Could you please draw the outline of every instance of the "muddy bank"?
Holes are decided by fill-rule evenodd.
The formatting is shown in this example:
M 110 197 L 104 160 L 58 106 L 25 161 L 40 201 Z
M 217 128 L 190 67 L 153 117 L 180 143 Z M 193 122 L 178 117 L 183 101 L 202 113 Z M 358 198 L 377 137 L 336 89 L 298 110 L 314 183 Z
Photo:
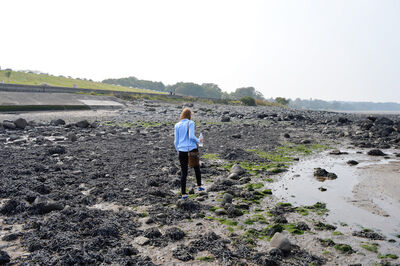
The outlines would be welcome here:
M 201 131 L 207 140 L 202 152 L 202 174 L 207 191 L 203 193 L 192 193 L 188 202 L 179 202 L 179 166 L 173 146 L 173 125 L 183 105 L 152 102 L 132 102 L 123 109 L 96 116 L 85 112 L 86 123 L 80 115 L 62 116 L 29 114 L 17 115 L 25 118 L 28 123 L 13 122 L 16 116 L 3 117 L 0 129 L 0 206 L 1 220 L 0 226 L 2 258 L 13 263 L 34 262 L 42 264 L 99 264 L 104 263 L 145 265 L 178 263 L 272 265 L 298 265 L 336 263 L 378 262 L 385 261 L 394 263 L 399 261 L 391 258 L 378 258 L 378 254 L 392 254 L 393 250 L 383 249 L 376 253 L 355 245 L 353 239 L 371 240 L 352 236 L 352 232 L 332 236 L 332 229 L 327 225 L 323 204 L 310 207 L 282 204 L 269 190 L 269 182 L 279 181 L 279 176 L 298 160 L 348 141 L 352 147 L 399 149 L 398 117 L 373 118 L 360 115 L 290 110 L 286 109 L 200 105 L 194 104 L 197 135 Z M 245 170 L 234 173 L 231 168 L 237 163 Z M 332 238 L 333 244 L 318 240 Z M 351 250 L 344 248 L 343 244 L 353 245 Z M 193 177 L 189 183 L 189 190 L 194 184 Z M 278 239 L 278 233 L 282 233 L 285 239 Z

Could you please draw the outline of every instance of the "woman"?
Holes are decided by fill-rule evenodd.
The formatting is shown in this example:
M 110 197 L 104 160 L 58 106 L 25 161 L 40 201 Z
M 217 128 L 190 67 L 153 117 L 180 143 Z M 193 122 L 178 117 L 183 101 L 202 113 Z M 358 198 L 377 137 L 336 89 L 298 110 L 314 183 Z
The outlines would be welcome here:
M 175 137 L 174 144 L 176 149 L 179 154 L 179 159 L 181 167 L 181 187 L 182 199 L 186 199 L 189 197 L 186 193 L 186 185 L 188 170 L 188 151 L 197 151 L 197 146 L 200 141 L 195 135 L 195 124 L 193 120 L 191 122 L 192 112 L 189 108 L 185 108 L 182 112 L 180 117 L 180 121 L 175 125 Z M 194 167 L 198 187 L 198 191 L 202 191 L 206 190 L 201 186 L 201 179 L 200 166 Z

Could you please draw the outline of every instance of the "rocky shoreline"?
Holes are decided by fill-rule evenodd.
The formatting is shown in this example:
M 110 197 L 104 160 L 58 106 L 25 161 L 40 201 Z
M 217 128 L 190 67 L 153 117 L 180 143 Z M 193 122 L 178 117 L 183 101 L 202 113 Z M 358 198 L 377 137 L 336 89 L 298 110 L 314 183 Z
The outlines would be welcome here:
M 173 147 L 173 127 L 182 109 L 182 104 L 141 101 L 128 103 L 120 110 L 97 112 L 51 113 L 1 114 L 0 137 L 0 264 L 44 264 L 48 265 L 81 264 L 105 264 L 148 265 L 189 263 L 203 265 L 308 265 L 373 263 L 387 265 L 399 263 L 399 238 L 388 238 L 368 229 L 349 233 L 340 233 L 335 225 L 328 224 L 325 219 L 329 212 L 322 200 L 311 206 L 294 206 L 277 200 L 268 187 L 268 182 L 273 182 L 294 163 L 305 156 L 335 147 L 364 148 L 375 151 L 370 155 L 385 156 L 385 149 L 400 150 L 400 116 L 373 116 L 316 111 L 302 111 L 283 108 L 188 104 L 195 112 L 196 130 L 205 136 L 206 144 L 202 151 L 202 173 L 207 191 L 203 193 L 192 192 L 188 201 L 179 201 L 179 168 L 176 152 Z M 194 179 L 189 177 L 189 188 L 194 185 Z

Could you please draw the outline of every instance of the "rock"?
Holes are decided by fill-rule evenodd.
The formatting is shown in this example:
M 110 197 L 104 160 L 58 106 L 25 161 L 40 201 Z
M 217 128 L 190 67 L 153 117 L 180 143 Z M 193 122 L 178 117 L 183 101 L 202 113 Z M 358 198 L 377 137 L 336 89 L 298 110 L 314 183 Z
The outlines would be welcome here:
M 135 243 L 141 246 L 147 245 L 150 241 L 147 237 L 141 236 L 139 236 L 134 239 L 134 243 Z
M 237 206 L 231 206 L 225 211 L 227 211 L 228 217 L 232 218 L 242 216 L 243 214 L 243 212 L 239 209 L 235 207 Z
M 329 179 L 336 179 L 337 177 L 337 175 L 335 173 L 329 172 L 326 177 Z
M 146 231 L 145 229 L 144 236 L 147 238 L 151 239 L 158 238 L 162 236 L 161 232 L 155 227 L 151 227 L 153 228 L 148 228 Z
M 385 237 L 382 235 L 373 231 L 370 229 L 364 229 L 360 231 L 355 231 L 351 234 L 354 236 L 356 236 L 366 238 L 373 240 L 385 240 Z
M 305 139 L 300 142 L 302 144 L 311 144 L 312 142 L 312 141 L 308 139 Z
M 277 232 L 278 233 L 275 233 L 270 242 L 270 247 L 279 249 L 284 253 L 286 254 L 290 252 L 292 248 L 292 245 L 290 241 L 281 233 Z
M 373 149 L 367 152 L 369 153 L 366 154 L 373 156 L 383 156 L 386 154 L 381 151 L 382 150 L 377 149 Z
M 325 177 L 329 174 L 328 173 L 325 169 L 320 168 L 316 168 L 314 171 L 314 176 Z
M 284 138 L 290 138 L 291 136 L 287 133 L 285 133 L 284 136 Z
M 64 120 L 60 119 L 54 119 L 56 120 L 52 120 L 50 123 L 51 125 L 56 126 L 64 125 L 66 124 Z
M 202 208 L 201 207 L 200 204 L 196 202 L 189 199 L 185 200 L 180 199 L 177 203 L 177 207 L 185 211 L 192 212 L 197 211 Z
M 231 169 L 230 171 L 231 175 L 233 173 L 235 173 L 240 176 L 241 175 L 245 173 L 246 172 L 239 164 L 235 164 Z
M 7 216 L 16 214 L 24 212 L 26 209 L 26 205 L 22 202 L 20 202 L 14 199 L 9 199 L 0 209 L 0 214 L 7 215 Z
M 305 222 L 301 221 L 299 222 L 298 222 L 296 226 L 297 228 L 297 229 L 305 231 L 310 230 L 310 228 Z
M 221 118 L 221 122 L 230 122 L 230 117 L 226 116 L 224 116 Z
M 66 137 L 67 137 L 68 140 L 72 142 L 78 141 L 77 140 L 77 135 L 73 132 L 69 132 Z
M 314 176 L 319 177 L 324 177 L 330 179 L 336 179 L 337 177 L 337 175 L 333 173 L 329 172 L 328 173 L 325 169 L 319 168 L 315 168 L 314 172 Z
M 147 224 L 153 224 L 154 223 L 154 219 L 150 217 L 148 218 L 144 221 L 146 225 Z
M 344 123 L 342 124 L 350 122 L 346 117 L 339 117 L 338 120 L 339 123 Z
M 268 254 L 274 257 L 282 257 L 284 255 L 281 249 L 274 247 L 270 247 L 268 250 Z M 267 265 L 269 265 L 268 263 Z M 272 265 L 274 265 L 273 263 Z
M 188 248 L 184 247 L 186 246 L 181 245 L 177 247 L 179 248 L 174 249 L 173 252 L 173 257 L 182 261 L 187 261 L 192 260 L 195 258 L 189 253 Z
M 233 196 L 231 194 L 227 193 L 225 193 L 222 200 L 221 204 L 222 206 L 226 204 L 227 203 L 231 204 L 233 200 Z
M 16 125 L 14 123 L 6 121 L 4 121 L 3 124 L 3 128 L 5 129 L 14 130 L 16 129 Z
M 228 178 L 235 180 L 236 180 L 240 179 L 240 176 L 236 173 L 230 173 L 228 176 Z
M 48 150 L 48 154 L 50 155 L 57 154 L 64 154 L 66 150 L 65 151 L 65 147 L 61 146 L 57 145 L 59 146 L 52 147 Z
M 287 219 L 282 215 L 277 215 L 279 216 L 275 216 L 274 221 L 276 223 L 280 224 L 284 224 L 288 223 Z
M 321 187 L 318 188 L 318 189 L 323 192 L 327 191 L 327 188 Z
M 140 252 L 135 248 L 130 246 L 126 246 L 121 248 L 121 253 L 122 255 L 127 256 L 137 255 Z
M 330 152 L 328 153 L 332 155 L 336 155 L 349 154 L 346 152 L 341 152 L 340 150 L 336 149 L 335 149 Z
M 180 229 L 176 227 L 172 227 L 172 228 L 167 229 L 165 235 L 168 237 L 172 240 L 177 241 L 183 239 L 185 237 L 186 233 Z
M 45 214 L 49 213 L 53 211 L 62 210 L 64 209 L 64 206 L 60 203 L 58 203 L 44 196 L 38 196 L 33 203 L 32 209 L 34 213 L 41 214 Z
M 2 238 L 3 241 L 8 241 L 6 242 L 13 241 L 14 241 L 18 239 L 21 235 L 20 233 L 10 233 L 12 234 L 8 234 L 3 237 Z
M 18 118 L 18 119 L 14 121 L 14 123 L 16 127 L 16 128 L 21 129 L 25 129 L 28 124 L 26 120 L 22 118 Z
M 0 265 L 5 265 L 10 262 L 10 257 L 7 252 L 6 252 L 2 250 L 0 250 Z
M 77 127 L 82 128 L 88 128 L 90 124 L 87 120 L 83 120 L 76 123 L 76 125 Z
M 355 165 L 360 164 L 356 161 L 354 160 L 351 160 L 347 161 L 347 164 L 350 165 Z
M 226 210 L 224 209 L 217 209 L 216 211 L 215 209 L 215 214 L 220 216 L 225 215 L 227 215 L 228 214 Z
M 232 135 L 232 138 L 240 139 L 241 138 L 241 134 L 236 134 Z

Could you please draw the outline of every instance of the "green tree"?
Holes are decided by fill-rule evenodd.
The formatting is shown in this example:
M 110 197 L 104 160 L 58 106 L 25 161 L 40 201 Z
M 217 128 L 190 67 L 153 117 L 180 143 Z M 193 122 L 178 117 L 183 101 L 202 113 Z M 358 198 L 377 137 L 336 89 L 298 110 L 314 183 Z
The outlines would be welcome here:
M 204 92 L 206 96 L 206 97 L 210 98 L 214 98 L 221 99 L 222 95 L 222 91 L 217 84 L 211 83 L 204 83 L 201 85 L 204 89 Z
M 264 97 L 262 93 L 258 91 L 253 87 L 244 87 L 242 88 L 238 88 L 231 94 L 233 98 L 239 99 L 243 97 L 248 96 L 257 99 L 264 100 Z
M 275 98 L 275 100 L 276 102 L 281 104 L 284 105 L 288 105 L 289 103 L 289 99 L 287 99 L 282 97 L 279 97 Z
M 240 98 L 240 100 L 244 105 L 249 106 L 256 106 L 256 102 L 254 98 L 247 96 L 243 96 L 245 97 Z
M 11 70 L 6 70 L 5 75 L 8 79 L 8 83 L 9 82 L 12 72 Z

